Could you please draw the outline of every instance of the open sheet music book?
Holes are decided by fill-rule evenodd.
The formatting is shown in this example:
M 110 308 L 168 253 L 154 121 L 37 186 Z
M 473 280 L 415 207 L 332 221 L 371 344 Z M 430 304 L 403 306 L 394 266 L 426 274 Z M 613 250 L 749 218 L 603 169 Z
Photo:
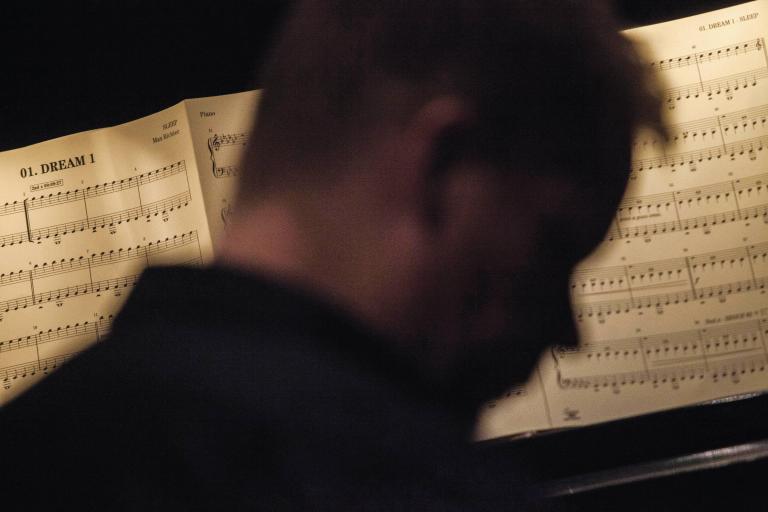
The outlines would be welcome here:
M 628 189 L 603 244 L 574 271 L 571 284 L 572 302 L 582 341 L 578 350 L 563 350 L 554 346 L 544 354 L 527 385 L 512 390 L 488 406 L 476 432 L 480 439 L 538 430 L 583 425 L 768 389 L 768 51 L 768 1 L 761 0 L 683 19 L 626 31 L 626 36 L 637 43 L 643 57 L 661 82 L 669 141 L 639 133 L 635 142 Z
M 0 406 L 109 332 L 111 322 L 146 265 L 205 264 L 212 260 L 214 243 L 224 229 L 230 209 L 238 165 L 256 108 L 258 91 L 188 100 L 153 115 L 122 125 L 68 136 L 0 154 L 1 185 L 0 190 Z
M 662 82 L 669 142 L 639 133 L 631 166 L 629 187 L 603 244 L 574 271 L 571 297 L 583 342 L 577 350 L 548 349 L 528 382 L 489 404 L 477 427 L 478 440 L 544 429 L 576 426 L 692 404 L 768 388 L 768 51 L 768 0 L 763 0 L 684 19 L 627 31 Z M 216 239 L 225 227 L 238 166 L 259 93 L 253 92 L 187 101 L 156 114 L 125 125 L 74 135 L 0 154 L 3 186 L 0 190 L 0 405 L 108 333 L 111 321 L 145 265 L 210 263 Z

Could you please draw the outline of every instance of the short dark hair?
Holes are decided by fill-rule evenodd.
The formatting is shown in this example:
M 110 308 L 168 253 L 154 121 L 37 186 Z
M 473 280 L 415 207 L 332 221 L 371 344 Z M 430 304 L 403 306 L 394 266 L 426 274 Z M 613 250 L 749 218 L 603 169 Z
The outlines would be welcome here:
M 368 135 L 367 128 L 382 120 L 404 117 L 428 97 L 442 93 L 458 95 L 475 109 L 475 122 L 461 133 L 451 134 L 441 159 L 447 163 L 458 158 L 476 158 L 503 165 L 526 162 L 515 167 L 533 172 L 557 172 L 586 183 L 601 183 L 620 196 L 628 174 L 630 141 L 634 128 L 642 122 L 657 123 L 658 110 L 644 70 L 605 3 L 571 0 L 324 0 L 305 0 L 296 4 L 263 72 L 264 85 L 250 162 L 311 161 L 355 147 L 355 141 Z M 249 165 L 241 181 L 242 194 L 257 193 L 262 186 L 289 178 L 290 172 L 283 167 L 273 175 L 265 168 L 254 169 Z M 395 83 L 408 93 L 393 94 Z

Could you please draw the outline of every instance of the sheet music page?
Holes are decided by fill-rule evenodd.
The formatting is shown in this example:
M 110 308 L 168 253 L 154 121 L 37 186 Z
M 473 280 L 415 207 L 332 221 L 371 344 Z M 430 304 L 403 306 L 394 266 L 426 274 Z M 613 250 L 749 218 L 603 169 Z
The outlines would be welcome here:
M 76 134 L 0 154 L 0 169 L 3 185 L 0 189 L 0 404 L 5 403 L 109 332 L 111 321 L 146 265 L 183 264 L 198 265 L 212 260 L 211 243 L 184 105 L 180 104 L 155 114 L 120 126 Z
M 603 244 L 574 271 L 571 285 L 572 303 L 583 341 L 577 350 L 548 349 L 528 385 L 490 403 L 477 429 L 477 437 L 483 439 L 540 429 L 576 426 L 692 404 L 768 388 L 768 104 L 768 1 L 758 1 L 675 21 L 626 31 L 661 80 L 669 144 L 653 135 L 639 134 L 635 142 L 629 187 Z
M 260 91 L 246 91 L 248 92 L 204 98 L 184 100 L 190 124 L 190 131 L 200 172 L 199 176 L 204 196 L 209 225 L 214 243 L 221 237 L 232 210 L 239 168 L 250 130 L 254 121 Z

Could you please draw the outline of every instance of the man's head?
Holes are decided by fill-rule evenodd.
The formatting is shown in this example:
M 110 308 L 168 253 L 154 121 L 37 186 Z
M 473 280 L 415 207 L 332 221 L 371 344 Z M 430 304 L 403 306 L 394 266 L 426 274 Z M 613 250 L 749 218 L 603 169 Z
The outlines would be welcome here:
M 351 309 L 382 331 L 395 335 L 418 361 L 459 393 L 484 397 L 525 376 L 545 343 L 574 343 L 566 281 L 572 266 L 601 240 L 626 184 L 631 134 L 639 122 L 654 121 L 657 109 L 647 92 L 647 81 L 631 49 L 604 8 L 597 2 L 504 0 L 309 0 L 298 3 L 279 39 L 264 74 L 264 92 L 241 183 L 240 209 L 254 213 L 253 221 L 281 218 L 282 228 L 271 231 L 292 238 L 274 250 L 253 247 L 261 266 L 316 288 Z

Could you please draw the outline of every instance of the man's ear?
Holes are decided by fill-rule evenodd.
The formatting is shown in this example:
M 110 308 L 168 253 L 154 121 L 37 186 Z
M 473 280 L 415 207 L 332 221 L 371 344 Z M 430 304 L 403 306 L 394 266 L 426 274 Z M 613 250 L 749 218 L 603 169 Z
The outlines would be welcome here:
M 462 156 L 462 140 L 472 121 L 472 114 L 468 103 L 455 96 L 439 96 L 424 104 L 410 120 L 406 136 L 412 151 L 411 155 L 415 178 L 419 181 L 415 184 L 421 191 L 420 196 L 426 221 L 435 228 L 441 221 L 447 186 L 445 178 L 453 166 L 459 163 Z

